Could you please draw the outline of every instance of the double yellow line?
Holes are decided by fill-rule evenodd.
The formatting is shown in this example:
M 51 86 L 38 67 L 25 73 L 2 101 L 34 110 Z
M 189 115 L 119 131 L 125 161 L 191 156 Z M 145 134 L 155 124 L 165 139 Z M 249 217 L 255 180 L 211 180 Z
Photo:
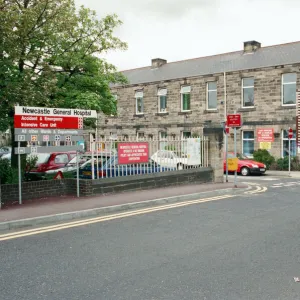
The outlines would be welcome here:
M 244 193 L 246 194 L 253 194 L 262 193 L 267 191 L 267 187 L 262 187 L 252 183 L 246 183 L 248 184 L 256 187 L 256 189 L 254 190 L 248 191 Z
M 83 220 L 79 221 L 70 222 L 56 225 L 44 227 L 27 230 L 0 235 L 0 241 L 9 240 L 43 233 L 55 231 L 87 225 L 102 222 L 133 216 L 144 214 L 176 208 L 196 204 L 213 201 L 225 199 L 235 197 L 234 195 L 221 195 L 223 196 L 218 196 L 207 198 L 176 203 L 149 208 L 136 210 L 132 211 L 93 218 Z

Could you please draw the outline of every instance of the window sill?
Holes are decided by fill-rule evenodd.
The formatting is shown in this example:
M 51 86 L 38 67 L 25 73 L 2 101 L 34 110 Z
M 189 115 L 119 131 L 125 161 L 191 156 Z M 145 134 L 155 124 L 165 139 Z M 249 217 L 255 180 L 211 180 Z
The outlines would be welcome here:
M 281 105 L 279 109 L 278 107 L 278 110 L 291 109 L 295 109 L 296 108 L 296 104 L 290 104 L 288 105 Z
M 159 112 L 154 115 L 158 116 L 164 116 L 169 115 L 169 112 Z
M 217 109 L 207 109 L 203 112 L 206 113 L 219 113 L 219 110 Z
M 137 117 L 141 118 L 144 117 L 144 114 L 134 114 L 133 117 Z
M 256 111 L 256 107 L 242 107 L 238 109 L 238 112 L 245 112 Z
M 192 111 L 190 110 L 186 111 L 184 111 L 178 112 L 178 115 L 185 115 L 192 114 Z

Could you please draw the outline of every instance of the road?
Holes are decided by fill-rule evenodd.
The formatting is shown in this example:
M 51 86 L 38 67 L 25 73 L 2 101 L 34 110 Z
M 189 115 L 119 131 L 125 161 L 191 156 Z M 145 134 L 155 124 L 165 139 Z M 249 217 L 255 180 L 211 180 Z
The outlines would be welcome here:
M 294 282 L 294 277 L 300 276 L 300 179 L 283 179 L 279 181 L 260 181 L 261 186 L 269 188 L 263 193 L 234 195 L 228 198 L 181 206 L 139 214 L 130 214 L 126 217 L 108 218 L 98 222 L 57 230 L 50 228 L 47 232 L 37 231 L 30 235 L 12 233 L 9 239 L 0 241 L 0 259 L 1 271 L 0 280 L 1 299 L 10 300 L 76 300 L 97 299 L 104 300 L 173 300 L 186 299 L 229 300 L 300 299 L 300 283 Z M 280 188 L 273 188 L 274 184 L 284 182 Z M 291 181 L 296 184 L 288 185 Z

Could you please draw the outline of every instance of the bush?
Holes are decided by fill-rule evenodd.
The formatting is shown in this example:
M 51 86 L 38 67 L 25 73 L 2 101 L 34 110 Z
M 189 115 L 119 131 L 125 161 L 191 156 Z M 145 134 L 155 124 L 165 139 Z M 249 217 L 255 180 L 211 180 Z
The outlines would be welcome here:
M 1 184 L 5 184 L 16 183 L 18 182 L 18 170 L 11 167 L 10 160 L 6 159 L 1 159 L 0 157 L 0 174 Z
M 269 169 L 271 165 L 275 162 L 275 159 L 267 150 L 263 149 L 259 149 L 255 151 L 254 150 L 253 156 L 254 160 L 265 164 L 267 168 L 268 169 Z
M 277 159 L 277 161 L 276 162 L 272 164 L 270 169 L 274 170 L 287 171 L 288 169 L 289 159 L 287 155 L 286 157 Z M 291 160 L 291 171 L 300 171 L 300 162 L 298 157 L 292 157 Z

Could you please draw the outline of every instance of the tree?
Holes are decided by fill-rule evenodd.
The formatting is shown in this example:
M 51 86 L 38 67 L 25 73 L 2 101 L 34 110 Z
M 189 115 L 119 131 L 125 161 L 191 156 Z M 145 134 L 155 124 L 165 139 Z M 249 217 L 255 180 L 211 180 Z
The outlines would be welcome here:
M 65 107 L 102 110 L 106 114 L 115 113 L 115 103 L 109 88 L 109 83 L 126 82 L 125 78 L 117 72 L 115 67 L 99 57 L 110 50 L 125 50 L 128 45 L 113 35 L 114 30 L 123 23 L 114 15 L 109 15 L 102 19 L 98 20 L 95 12 L 83 6 L 76 10 L 74 0 L 0 0 L 0 102 L 0 131 L 13 126 L 13 109 L 15 105 L 30 106 Z

